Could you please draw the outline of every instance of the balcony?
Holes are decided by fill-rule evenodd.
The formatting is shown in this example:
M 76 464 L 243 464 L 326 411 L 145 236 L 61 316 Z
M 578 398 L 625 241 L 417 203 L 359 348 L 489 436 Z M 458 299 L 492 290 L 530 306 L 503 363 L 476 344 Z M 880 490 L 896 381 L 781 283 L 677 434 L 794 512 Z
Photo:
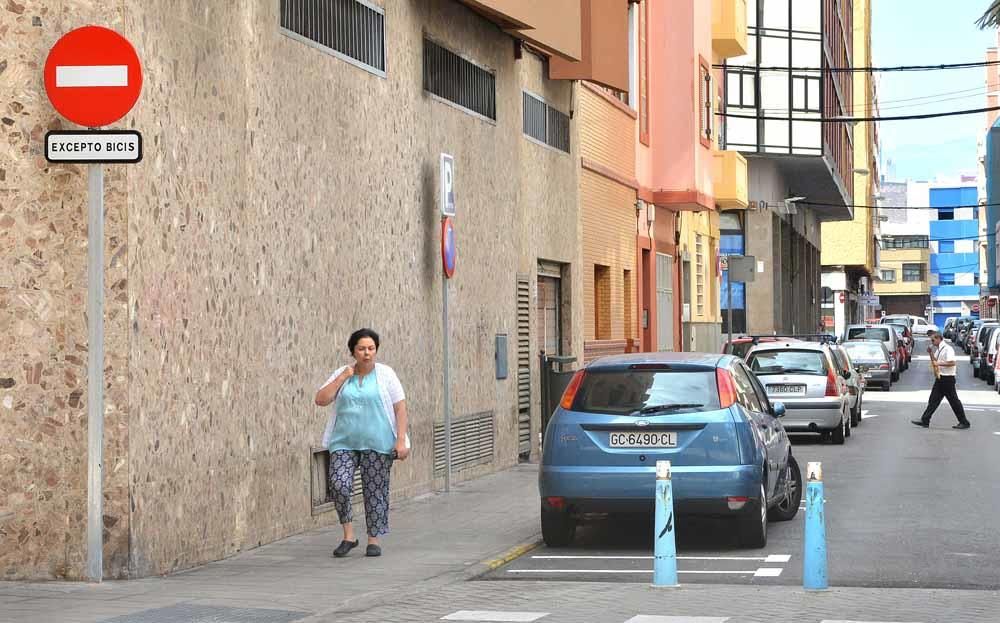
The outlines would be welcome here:
M 583 53 L 581 35 L 581 0 L 548 0 L 543 3 L 536 0 L 458 0 L 491 21 L 510 35 L 527 42 L 547 53 L 568 61 L 580 61 Z
M 713 49 L 715 53 L 724 58 L 738 57 L 747 54 L 748 43 L 747 32 L 747 0 L 713 0 L 712 7 L 713 22 L 712 23 Z
M 629 37 L 628 6 L 627 2 L 614 2 L 607 0 L 580 0 L 579 16 L 581 51 L 579 60 L 574 61 L 560 56 L 552 56 L 549 66 L 549 78 L 555 80 L 586 80 L 621 91 L 629 91 Z M 575 17 L 561 16 L 560 23 L 572 21 Z
M 737 151 L 714 151 L 713 156 L 713 177 L 714 197 L 716 205 L 722 210 L 743 209 L 748 208 L 748 171 L 746 158 Z

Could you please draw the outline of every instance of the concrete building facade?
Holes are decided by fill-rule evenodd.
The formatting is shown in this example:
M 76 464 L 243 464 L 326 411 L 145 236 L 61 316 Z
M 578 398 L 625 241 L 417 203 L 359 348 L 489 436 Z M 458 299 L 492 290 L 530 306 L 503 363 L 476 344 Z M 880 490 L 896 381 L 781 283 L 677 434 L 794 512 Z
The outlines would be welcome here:
M 334 368 L 347 361 L 346 338 L 353 329 L 367 325 L 382 333 L 381 360 L 396 368 L 407 392 L 414 455 L 393 468 L 392 497 L 413 495 L 440 487 L 443 429 L 439 155 L 455 156 L 458 263 L 450 288 L 454 430 L 478 433 L 457 439 L 457 480 L 505 467 L 537 451 L 540 412 L 537 351 L 546 348 L 583 359 L 585 277 L 581 252 L 579 89 L 571 79 L 554 79 L 555 61 L 588 65 L 591 78 L 605 75 L 593 2 L 560 2 L 559 18 L 526 2 L 427 0 L 355 2 L 368 45 L 353 49 L 304 17 L 295 0 L 240 3 L 62 2 L 44 0 L 0 12 L 4 66 L 0 152 L 0 324 L 6 328 L 0 353 L 0 578 L 81 578 L 85 559 L 87 446 L 86 391 L 86 169 L 46 163 L 41 152 L 45 130 L 67 128 L 45 100 L 41 70 L 47 51 L 61 35 L 83 24 L 103 24 L 132 40 L 145 67 L 145 88 L 137 107 L 115 127 L 138 129 L 144 135 L 145 157 L 139 165 L 107 167 L 104 576 L 113 579 L 173 572 L 338 520 L 325 498 L 321 436 L 327 413 L 313 406 L 312 395 Z
M 886 220 L 881 223 L 882 250 L 874 287 L 875 293 L 878 297 L 882 312 L 886 314 L 910 314 L 928 318 L 928 307 L 930 303 L 930 280 L 929 260 L 930 254 L 929 231 L 930 210 L 919 208 L 929 204 L 929 191 L 927 182 L 895 182 L 882 180 L 880 193 L 883 197 L 879 211 Z

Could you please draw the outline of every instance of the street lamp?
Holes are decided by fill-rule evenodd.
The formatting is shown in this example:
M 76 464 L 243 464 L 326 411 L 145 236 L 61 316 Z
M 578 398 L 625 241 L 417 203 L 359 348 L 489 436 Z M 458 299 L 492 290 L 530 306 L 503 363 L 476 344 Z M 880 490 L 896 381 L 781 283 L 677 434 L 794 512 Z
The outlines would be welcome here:
M 784 199 L 785 211 L 786 214 L 797 214 L 797 209 L 794 204 L 798 202 L 804 201 L 807 197 L 803 196 L 797 196 Z

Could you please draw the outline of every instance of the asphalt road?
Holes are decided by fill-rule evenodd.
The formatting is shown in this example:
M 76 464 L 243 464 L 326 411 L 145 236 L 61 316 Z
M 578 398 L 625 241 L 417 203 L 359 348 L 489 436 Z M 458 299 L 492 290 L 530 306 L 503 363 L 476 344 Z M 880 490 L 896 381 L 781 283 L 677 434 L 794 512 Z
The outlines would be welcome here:
M 974 377 L 966 358 L 960 356 L 958 386 L 973 428 L 965 432 L 950 429 L 956 419 L 945 401 L 926 430 L 909 423 L 923 411 L 933 378 L 926 355 L 917 358 L 890 392 L 870 391 L 864 398 L 865 419 L 844 446 L 832 446 L 809 436 L 793 436 L 793 451 L 803 469 L 808 461 L 823 462 L 830 582 L 832 586 L 990 589 L 1000 591 L 1000 394 Z M 484 577 L 488 580 L 557 580 L 649 583 L 652 576 L 652 520 L 624 521 L 612 519 L 581 528 L 573 547 L 554 549 L 541 547 Z M 792 522 L 770 524 L 768 546 L 762 550 L 740 550 L 728 525 L 681 521 L 677 526 L 680 582 L 801 585 L 804 515 L 802 510 Z M 923 352 L 926 344 L 922 339 L 916 352 Z

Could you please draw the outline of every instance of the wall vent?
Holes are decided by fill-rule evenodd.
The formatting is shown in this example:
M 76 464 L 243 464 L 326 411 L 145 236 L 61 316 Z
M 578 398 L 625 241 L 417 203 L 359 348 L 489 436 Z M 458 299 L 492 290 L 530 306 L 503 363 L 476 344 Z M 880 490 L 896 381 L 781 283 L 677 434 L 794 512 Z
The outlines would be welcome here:
M 385 39 L 385 10 L 361 0 L 280 0 L 280 27 L 286 35 L 384 77 L 386 68 Z

